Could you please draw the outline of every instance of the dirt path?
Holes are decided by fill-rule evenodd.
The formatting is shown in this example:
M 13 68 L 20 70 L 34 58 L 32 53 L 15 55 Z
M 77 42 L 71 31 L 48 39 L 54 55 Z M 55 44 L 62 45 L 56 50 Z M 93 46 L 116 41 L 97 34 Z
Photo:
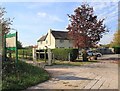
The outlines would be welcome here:
M 28 88 L 29 89 L 118 89 L 118 65 L 116 63 L 112 63 L 107 61 L 105 62 L 95 63 L 87 65 L 81 66 L 66 66 L 58 65 L 46 67 L 45 69 L 51 74 L 52 78 L 50 80 L 32 87 Z

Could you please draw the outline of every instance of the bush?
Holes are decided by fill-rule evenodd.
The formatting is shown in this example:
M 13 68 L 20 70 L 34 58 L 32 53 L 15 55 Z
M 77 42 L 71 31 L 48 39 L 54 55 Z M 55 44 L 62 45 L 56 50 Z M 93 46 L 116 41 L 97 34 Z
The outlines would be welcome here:
M 70 60 L 72 61 L 76 60 L 76 59 L 78 55 L 78 49 L 71 49 L 59 48 L 55 48 L 57 49 L 53 49 L 52 51 L 54 55 L 55 59 L 60 60 L 66 61 L 69 60 L 69 52 L 70 54 Z
M 118 47 L 114 47 L 114 50 L 115 54 L 120 54 L 120 46 L 116 46 Z

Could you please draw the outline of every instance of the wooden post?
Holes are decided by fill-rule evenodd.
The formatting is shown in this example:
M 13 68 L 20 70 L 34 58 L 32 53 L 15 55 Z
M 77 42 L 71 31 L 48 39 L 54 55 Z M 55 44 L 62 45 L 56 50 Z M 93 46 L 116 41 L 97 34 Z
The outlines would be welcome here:
M 0 24 L 0 56 L 2 57 L 3 46 L 3 42 L 2 33 L 2 24 Z
M 16 31 L 16 46 L 15 50 L 16 56 L 16 66 L 18 70 L 18 33 Z
M 3 44 L 2 31 L 2 24 L 0 24 L 0 91 L 2 91 L 2 74 L 3 76 L 2 69 L 2 61 L 3 49 Z

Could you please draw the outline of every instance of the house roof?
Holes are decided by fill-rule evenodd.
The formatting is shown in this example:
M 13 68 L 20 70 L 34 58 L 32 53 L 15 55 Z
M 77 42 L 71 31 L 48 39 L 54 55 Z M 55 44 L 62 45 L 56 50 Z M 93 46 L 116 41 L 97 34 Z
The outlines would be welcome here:
M 36 42 L 43 41 L 46 39 L 47 35 L 47 34 L 43 36 Z
M 66 31 L 51 31 L 51 32 L 55 38 L 56 39 L 68 39 L 68 32 Z
M 51 30 L 52 35 L 56 38 L 54 39 L 65 39 L 63 40 L 68 39 L 69 39 L 68 36 L 68 32 L 66 31 L 59 31 Z M 37 42 L 44 41 L 45 41 L 46 37 L 47 37 L 48 33 L 47 34 L 41 37 Z

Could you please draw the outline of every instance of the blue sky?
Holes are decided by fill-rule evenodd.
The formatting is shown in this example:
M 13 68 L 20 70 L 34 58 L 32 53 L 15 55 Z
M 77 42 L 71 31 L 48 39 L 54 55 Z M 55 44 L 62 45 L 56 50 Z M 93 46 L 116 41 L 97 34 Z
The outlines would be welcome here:
M 20 41 L 21 41 L 24 46 L 31 45 L 35 45 L 37 44 L 37 40 L 43 35 L 47 33 L 49 29 L 64 30 L 68 24 L 69 23 L 67 14 L 73 14 L 74 9 L 86 2 L 19 2 L 2 2 L 4 3 L 0 3 L 1 6 L 6 8 L 7 14 L 6 12 L 5 17 L 15 18 L 12 27 L 15 28 L 18 32 L 19 36 L 18 36 Z M 105 44 L 110 43 L 113 37 L 113 35 L 117 29 L 118 17 L 118 3 L 116 2 L 87 2 L 90 6 L 93 6 L 94 10 L 94 14 L 98 16 L 98 19 L 106 18 L 104 22 L 107 26 L 109 30 L 109 33 L 106 33 L 101 40 L 100 43 Z

